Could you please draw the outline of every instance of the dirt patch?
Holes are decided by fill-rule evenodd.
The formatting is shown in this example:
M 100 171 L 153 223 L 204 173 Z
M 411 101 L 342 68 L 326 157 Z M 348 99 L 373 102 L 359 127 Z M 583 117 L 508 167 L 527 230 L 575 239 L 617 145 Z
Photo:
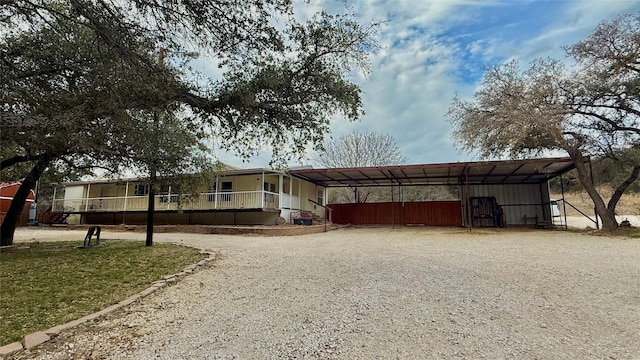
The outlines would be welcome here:
M 623 195 L 616 208 L 616 213 L 622 215 L 640 215 L 640 194 L 636 193 L 628 193 Z M 594 208 L 593 202 L 586 192 L 569 192 L 564 194 L 564 199 L 585 213 L 590 215 L 594 212 L 593 208 Z M 599 190 L 606 204 L 610 198 L 612 193 L 612 189 L 602 188 Z M 566 206 L 567 216 L 581 216 L 578 212 L 569 206 Z M 550 198 L 557 199 L 562 199 L 562 194 L 552 194 Z M 560 204 L 560 211 L 562 211 L 562 204 Z

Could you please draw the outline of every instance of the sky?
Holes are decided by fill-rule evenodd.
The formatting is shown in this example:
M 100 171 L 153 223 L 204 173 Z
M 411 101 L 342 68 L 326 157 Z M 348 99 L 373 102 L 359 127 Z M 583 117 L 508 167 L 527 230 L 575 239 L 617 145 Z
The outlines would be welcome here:
M 474 154 L 465 153 L 457 149 L 450 136 L 452 128 L 446 113 L 453 97 L 470 98 L 478 87 L 486 67 L 515 59 L 525 68 L 535 59 L 549 57 L 567 61 L 562 46 L 573 44 L 586 38 L 601 21 L 612 19 L 622 14 L 640 12 L 640 1 L 622 0 L 348 0 L 294 0 L 296 16 L 303 18 L 323 9 L 331 13 L 344 13 L 347 7 L 364 23 L 371 21 L 385 21 L 378 39 L 381 49 L 371 55 L 371 72 L 367 77 L 356 73 L 349 79 L 361 86 L 365 114 L 359 121 L 351 122 L 339 117 L 332 120 L 330 137 L 339 137 L 354 131 L 370 131 L 393 136 L 408 164 L 440 163 L 479 160 Z M 268 167 L 270 156 L 267 149 L 247 162 L 235 156 L 218 151 L 216 155 L 224 162 L 241 167 Z M 307 165 L 308 161 L 294 162 L 290 166 Z

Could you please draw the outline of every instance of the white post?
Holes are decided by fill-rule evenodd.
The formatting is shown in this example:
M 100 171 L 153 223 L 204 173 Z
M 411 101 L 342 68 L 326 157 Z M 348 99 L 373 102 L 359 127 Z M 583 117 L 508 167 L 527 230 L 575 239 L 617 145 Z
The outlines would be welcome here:
M 284 177 L 283 174 L 280 174 L 279 177 L 279 204 L 278 208 L 283 208 L 283 203 L 282 205 L 283 199 L 283 181 Z
M 167 204 L 167 210 L 171 209 L 170 208 L 171 198 L 171 186 L 168 187 Z
M 218 175 L 216 175 L 216 179 L 214 195 L 214 209 L 216 209 L 218 208 L 217 204 L 219 187 L 219 179 Z
M 54 187 L 54 190 L 52 204 L 52 208 L 53 210 L 51 211 L 55 211 L 55 204 L 57 188 L 57 183 Z
M 127 210 L 128 194 L 129 182 L 126 182 L 125 189 L 125 195 L 123 211 L 125 211 Z
M 262 190 L 261 203 L 261 208 L 264 209 L 264 208 L 265 202 L 264 204 L 265 196 L 264 186 L 265 182 L 265 174 L 263 170 L 262 175 L 262 184 L 261 186 Z
M 292 192 L 293 188 L 293 184 L 294 178 L 290 176 L 289 194 L 289 207 L 290 209 L 294 209 L 293 198 L 293 194 Z
M 90 182 L 87 186 L 87 193 L 85 199 L 85 212 L 89 211 L 88 210 L 88 204 L 90 192 Z

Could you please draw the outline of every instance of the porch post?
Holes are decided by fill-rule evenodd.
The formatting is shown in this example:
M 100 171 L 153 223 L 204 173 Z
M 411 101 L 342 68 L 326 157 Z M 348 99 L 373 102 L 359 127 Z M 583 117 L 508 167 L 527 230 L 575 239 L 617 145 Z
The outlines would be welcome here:
M 128 194 L 129 182 L 127 181 L 125 186 L 125 197 L 124 202 L 123 211 L 126 211 L 127 209 L 128 198 Z
M 169 186 L 168 189 L 167 207 L 167 211 L 168 210 L 170 209 L 171 197 L 171 186 Z
M 85 199 L 85 212 L 89 211 L 88 210 L 88 201 L 90 194 L 90 182 L 87 186 L 87 193 Z
M 125 222 L 127 208 L 128 198 L 128 194 L 129 184 L 128 180 L 125 184 L 125 196 L 123 210 L 122 224 L 124 225 L 126 221 Z
M 265 180 L 265 174 L 263 170 L 262 175 L 262 182 L 261 187 L 262 191 L 261 202 L 261 208 L 264 209 L 264 208 L 265 202 L 264 204 L 265 196 L 265 192 L 264 188 Z
M 289 201 L 289 208 L 292 209 L 294 208 L 293 203 L 293 192 L 292 194 L 293 184 L 294 178 L 290 176 L 289 189 L 289 196 L 290 194 Z M 299 206 L 298 207 L 299 209 Z
M 57 183 L 54 187 L 53 197 L 52 204 L 52 211 L 55 211 L 55 204 L 57 188 Z
M 214 209 L 216 209 L 218 208 L 217 204 L 218 196 L 219 182 L 218 184 L 219 177 L 216 173 L 216 181 L 214 191 Z
M 278 207 L 279 209 L 283 208 L 283 203 L 282 205 L 283 199 L 283 182 L 284 176 L 283 174 L 279 174 L 279 196 Z

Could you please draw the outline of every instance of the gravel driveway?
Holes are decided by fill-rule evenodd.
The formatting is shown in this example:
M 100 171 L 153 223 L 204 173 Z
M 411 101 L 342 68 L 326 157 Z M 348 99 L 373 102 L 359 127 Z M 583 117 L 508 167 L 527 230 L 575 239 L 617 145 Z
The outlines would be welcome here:
M 475 231 L 471 233 L 464 229 L 390 228 L 351 228 L 298 237 L 251 237 L 193 234 L 156 234 L 156 240 L 176 242 L 216 251 L 221 257 L 213 265 L 118 312 L 65 333 L 36 350 L 21 353 L 17 358 L 59 359 L 78 358 L 175 359 L 413 359 L 437 358 L 498 359 L 640 359 L 640 240 L 589 236 L 566 232 L 540 231 Z M 21 229 L 16 238 L 25 240 L 61 237 L 62 232 Z M 145 239 L 142 233 L 105 233 L 102 237 Z M 80 240 L 84 234 L 78 231 L 69 235 Z

